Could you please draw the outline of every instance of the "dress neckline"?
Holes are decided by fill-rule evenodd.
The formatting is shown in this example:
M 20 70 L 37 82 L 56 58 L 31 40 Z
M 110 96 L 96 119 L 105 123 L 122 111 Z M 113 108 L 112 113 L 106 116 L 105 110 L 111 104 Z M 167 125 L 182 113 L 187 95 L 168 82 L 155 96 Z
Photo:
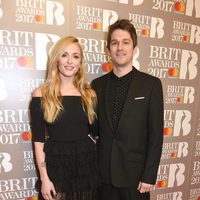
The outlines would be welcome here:
M 79 95 L 63 95 L 60 97 L 82 97 Z M 34 98 L 43 98 L 40 96 L 33 96 L 35 97 L 31 97 Z

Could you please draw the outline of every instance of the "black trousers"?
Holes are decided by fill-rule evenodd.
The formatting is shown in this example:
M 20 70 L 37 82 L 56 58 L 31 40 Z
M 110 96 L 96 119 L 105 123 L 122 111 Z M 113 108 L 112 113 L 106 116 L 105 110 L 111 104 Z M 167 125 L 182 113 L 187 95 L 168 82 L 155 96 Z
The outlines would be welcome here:
M 133 188 L 121 188 L 115 187 L 111 185 L 107 184 L 101 184 L 101 185 L 98 190 L 99 194 L 99 200 L 150 200 L 150 193 L 140 193 L 137 189 Z

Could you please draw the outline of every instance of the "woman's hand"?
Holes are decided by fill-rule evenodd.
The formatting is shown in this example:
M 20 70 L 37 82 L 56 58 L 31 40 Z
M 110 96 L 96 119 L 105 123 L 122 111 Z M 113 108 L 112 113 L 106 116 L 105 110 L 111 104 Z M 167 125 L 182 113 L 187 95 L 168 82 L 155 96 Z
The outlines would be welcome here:
M 46 180 L 42 180 L 42 184 L 41 191 L 42 195 L 45 200 L 53 200 L 55 198 L 56 194 L 56 193 L 53 183 L 48 179 L 44 179 Z

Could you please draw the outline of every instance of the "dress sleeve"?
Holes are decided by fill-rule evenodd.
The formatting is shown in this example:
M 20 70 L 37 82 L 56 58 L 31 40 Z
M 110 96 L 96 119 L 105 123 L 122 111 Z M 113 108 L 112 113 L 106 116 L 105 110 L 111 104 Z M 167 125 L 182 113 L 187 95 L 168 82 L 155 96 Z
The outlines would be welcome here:
M 98 120 L 97 119 L 92 123 L 94 124 L 89 125 L 89 130 L 90 134 L 93 138 L 97 138 L 99 136 L 98 131 Z
M 45 122 L 43 117 L 43 113 L 41 107 L 41 98 L 39 97 L 33 97 L 30 103 L 30 109 L 31 121 L 32 139 L 35 142 L 45 142 Z

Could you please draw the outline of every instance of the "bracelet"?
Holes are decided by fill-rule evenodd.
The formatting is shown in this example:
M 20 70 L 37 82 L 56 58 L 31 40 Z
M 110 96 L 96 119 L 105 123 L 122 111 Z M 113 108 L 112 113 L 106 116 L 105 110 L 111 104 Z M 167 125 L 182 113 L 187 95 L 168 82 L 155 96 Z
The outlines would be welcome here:
M 43 167 L 41 168 L 46 167 L 46 162 L 44 161 L 40 163 L 40 167 Z

